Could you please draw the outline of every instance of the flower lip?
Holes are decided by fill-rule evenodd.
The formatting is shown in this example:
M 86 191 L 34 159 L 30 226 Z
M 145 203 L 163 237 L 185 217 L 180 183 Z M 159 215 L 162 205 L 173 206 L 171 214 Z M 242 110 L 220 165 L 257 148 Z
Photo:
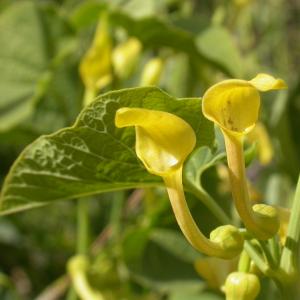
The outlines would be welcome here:
M 223 129 L 235 134 L 246 134 L 254 127 L 257 121 L 260 107 L 260 98 L 259 91 L 263 92 L 271 90 L 285 89 L 287 86 L 285 82 L 281 79 L 277 79 L 270 75 L 262 73 L 259 73 L 256 77 L 249 81 L 237 79 L 228 79 L 214 85 L 207 90 L 203 97 L 202 105 L 203 109 L 203 114 L 210 120 L 216 123 Z
M 207 90 L 203 97 L 203 113 L 205 117 L 219 125 L 221 128 L 236 134 L 244 134 L 250 131 L 254 127 L 257 120 L 260 106 L 260 95 L 255 87 L 247 81 L 234 79 L 230 79 L 221 82 L 213 86 Z
M 165 176 L 178 169 L 183 165 L 184 161 L 193 149 L 196 143 L 196 136 L 191 126 L 182 119 L 172 114 L 167 112 L 138 108 L 128 108 L 124 107 L 119 109 L 116 114 L 115 123 L 117 127 L 135 126 L 136 130 L 136 151 L 137 155 L 150 173 L 160 176 Z

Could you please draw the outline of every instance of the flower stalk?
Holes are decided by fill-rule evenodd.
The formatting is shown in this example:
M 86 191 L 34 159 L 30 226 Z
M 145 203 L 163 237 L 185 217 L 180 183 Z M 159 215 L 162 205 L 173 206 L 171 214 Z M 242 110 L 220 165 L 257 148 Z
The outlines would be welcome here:
M 284 81 L 265 74 L 258 74 L 255 78 L 249 81 L 233 79 L 223 81 L 213 86 L 206 91 L 202 101 L 203 113 L 207 118 L 217 124 L 221 129 L 224 135 L 233 199 L 238 212 L 246 228 L 250 232 L 257 238 L 263 240 L 269 239 L 275 235 L 279 228 L 279 219 L 276 208 L 263 204 L 259 204 L 252 206 L 250 202 L 246 176 L 244 155 L 243 150 L 243 139 L 245 135 L 253 129 L 257 121 L 260 107 L 260 98 L 259 91 L 266 91 L 286 88 Z

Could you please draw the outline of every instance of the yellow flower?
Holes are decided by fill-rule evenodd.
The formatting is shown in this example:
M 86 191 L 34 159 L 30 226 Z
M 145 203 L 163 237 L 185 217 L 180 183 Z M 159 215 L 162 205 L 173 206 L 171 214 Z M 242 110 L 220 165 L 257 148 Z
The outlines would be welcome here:
M 141 42 L 136 38 L 132 37 L 120 44 L 114 49 L 112 56 L 114 71 L 119 78 L 123 79 L 128 77 L 132 72 L 136 66 L 137 63 L 142 49 L 142 45 Z
M 192 246 L 198 250 L 208 255 L 224 258 L 231 258 L 239 254 L 243 246 L 243 239 L 237 228 L 230 225 L 221 226 L 211 232 L 210 239 L 207 239 L 198 228 L 191 214 L 186 202 L 182 182 L 182 170 L 184 161 L 194 148 L 196 143 L 196 137 L 194 132 L 190 125 L 180 118 L 170 113 L 152 110 L 137 108 L 122 108 L 117 111 L 116 116 L 115 123 L 117 127 L 135 126 L 136 134 L 136 151 L 137 155 L 149 172 L 162 177 L 165 183 L 169 197 L 177 222 L 183 233 Z
M 196 143 L 196 138 L 193 129 L 184 121 L 175 115 L 165 112 L 136 108 L 122 108 L 117 111 L 116 118 L 116 127 L 136 126 L 136 151 L 137 155 L 150 173 L 160 176 L 165 176 L 182 167 L 184 161 L 193 149 Z
M 283 80 L 275 78 L 266 74 L 258 74 L 255 78 L 249 81 L 235 79 L 225 80 L 215 85 L 208 89 L 203 97 L 203 112 L 207 118 L 219 125 L 222 129 L 238 134 L 244 134 L 250 131 L 255 125 L 258 119 L 260 104 L 260 98 L 259 91 L 263 92 L 271 90 L 283 89 L 287 87 Z
M 100 89 L 104 87 L 111 82 L 112 78 L 112 44 L 108 28 L 108 21 L 106 15 L 102 15 L 96 30 L 95 36 L 91 46 L 81 60 L 79 69 L 81 78 L 84 83 L 86 91 L 85 99 L 84 104 L 87 105 L 94 97 L 98 89 Z
M 207 90 L 203 97 L 202 106 L 204 115 L 210 120 L 220 126 L 224 136 L 233 198 L 238 212 L 247 229 L 260 239 L 267 239 L 273 236 L 278 231 L 279 223 L 277 212 L 275 208 L 262 204 L 256 204 L 252 209 L 248 192 L 243 151 L 243 136 L 253 129 L 258 119 L 260 104 L 260 98 L 259 91 L 266 91 L 286 88 L 284 81 L 265 74 L 258 74 L 255 78 L 249 81 L 234 79 L 223 81 L 213 86 Z

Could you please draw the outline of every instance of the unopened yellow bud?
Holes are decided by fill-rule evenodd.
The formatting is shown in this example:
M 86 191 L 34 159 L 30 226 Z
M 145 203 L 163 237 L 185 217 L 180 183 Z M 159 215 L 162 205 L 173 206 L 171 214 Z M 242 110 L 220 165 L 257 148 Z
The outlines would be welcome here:
M 103 87 L 110 83 L 112 79 L 112 44 L 108 28 L 108 23 L 107 16 L 103 15 L 97 27 L 93 42 L 91 46 L 86 53 L 82 59 L 80 63 L 80 68 L 79 68 L 81 77 L 87 90 L 94 91 Z
M 255 300 L 258 295 L 260 291 L 260 283 L 259 279 L 256 275 L 248 273 L 238 272 L 232 272 L 227 278 L 225 284 L 225 288 L 226 300 Z
M 140 41 L 136 38 L 133 37 L 122 43 L 115 48 L 112 55 L 113 65 L 115 74 L 120 78 L 123 79 L 127 78 L 133 71 L 136 66 L 137 63 L 142 49 L 142 45 Z
M 269 205 L 263 204 L 255 204 L 252 208 L 254 212 L 260 219 L 261 224 L 263 224 L 265 232 L 269 233 L 269 236 L 273 236 L 279 229 L 280 222 L 278 213 L 277 208 L 274 207 Z
M 153 58 L 146 64 L 143 71 L 140 85 L 143 86 L 151 85 L 155 85 L 158 84 L 163 70 L 164 64 L 164 63 L 163 59 L 159 58 Z
M 231 225 L 222 225 L 224 226 L 220 226 L 213 230 L 210 234 L 210 240 L 215 243 L 219 245 L 219 247 L 223 249 L 224 250 L 223 255 L 221 258 L 227 259 L 232 258 L 238 255 L 242 251 L 244 243 L 244 239 L 243 237 L 237 228 Z

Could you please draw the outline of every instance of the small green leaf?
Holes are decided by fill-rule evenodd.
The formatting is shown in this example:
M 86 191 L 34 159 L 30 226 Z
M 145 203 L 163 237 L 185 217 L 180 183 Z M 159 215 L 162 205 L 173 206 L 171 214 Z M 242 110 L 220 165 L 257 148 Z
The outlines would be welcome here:
M 186 120 L 193 128 L 198 138 L 198 146 L 212 146 L 214 136 L 212 123 L 204 118 L 201 111 L 201 100 L 196 98 L 190 99 L 177 99 L 154 87 L 126 89 L 110 92 L 99 97 L 89 106 L 85 108 L 79 116 L 73 127 L 63 129 L 53 134 L 40 137 L 23 151 L 11 169 L 5 181 L 0 200 L 0 213 L 10 213 L 58 200 L 66 199 L 115 190 L 158 185 L 161 181 L 159 177 L 148 174 L 143 166 L 137 159 L 134 148 L 135 144 L 135 135 L 134 128 L 117 129 L 114 124 L 115 112 L 121 107 L 138 107 L 171 112 Z
M 214 155 L 209 147 L 204 146 L 194 151 L 192 155 L 190 157 L 185 166 L 184 173 L 185 182 L 194 185 L 198 187 L 202 187 L 201 181 L 201 177 L 204 172 L 205 171 L 217 163 L 221 161 L 226 157 L 226 153 L 219 153 Z
M 204 146 L 195 150 L 186 163 L 184 169 L 184 180 L 185 188 L 193 194 L 202 201 L 205 206 L 216 216 L 221 223 L 226 224 L 231 223 L 228 217 L 215 201 L 205 190 L 202 185 L 201 178 L 202 174 L 209 168 L 213 166 L 217 163 L 221 161 L 226 157 L 225 153 L 221 153 L 213 154 L 210 148 Z
M 243 71 L 242 66 L 243 66 L 241 57 L 237 47 L 232 37 L 226 28 L 220 27 L 210 27 L 203 32 L 197 37 L 196 42 L 198 50 L 208 59 L 213 63 L 217 64 L 219 67 L 225 71 L 229 71 L 230 75 L 238 78 L 243 75 Z

